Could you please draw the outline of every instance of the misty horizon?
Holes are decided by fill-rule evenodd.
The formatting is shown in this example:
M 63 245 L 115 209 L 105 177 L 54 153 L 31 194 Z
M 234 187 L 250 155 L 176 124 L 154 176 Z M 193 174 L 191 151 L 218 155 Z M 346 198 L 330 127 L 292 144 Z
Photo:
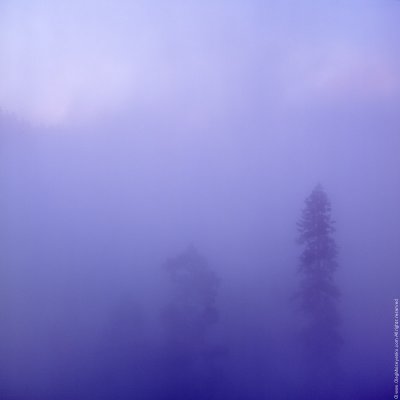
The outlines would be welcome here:
M 394 398 L 395 392 L 395 301 L 399 297 L 400 223 L 400 127 L 397 108 L 400 100 L 398 2 L 281 3 L 252 1 L 182 2 L 137 1 L 95 2 L 91 0 L 50 3 L 39 1 L 6 1 L 0 5 L 0 398 L 6 400 L 136 399 L 141 400 L 232 400 L 289 399 L 350 400 Z

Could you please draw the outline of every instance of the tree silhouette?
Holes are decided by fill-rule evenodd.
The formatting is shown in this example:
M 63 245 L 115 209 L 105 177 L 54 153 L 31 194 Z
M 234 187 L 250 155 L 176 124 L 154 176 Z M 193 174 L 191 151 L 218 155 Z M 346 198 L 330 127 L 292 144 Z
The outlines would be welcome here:
M 190 247 L 181 254 L 169 260 L 165 267 L 169 277 L 171 292 L 170 302 L 164 310 L 163 315 L 166 337 L 166 369 L 168 373 L 168 386 L 163 397 L 167 399 L 212 399 L 216 392 L 220 374 L 215 362 L 223 350 L 219 347 L 212 344 L 209 337 L 210 329 L 218 320 L 216 301 L 219 284 L 219 279 L 209 267 L 205 258 L 200 255 L 194 247 Z
M 333 235 L 335 229 L 331 214 L 331 208 L 330 201 L 319 183 L 306 200 L 304 209 L 300 220 L 297 225 L 299 233 L 298 241 L 303 247 L 300 262 L 299 272 L 301 276 L 300 289 L 297 294 L 298 303 L 304 318 L 302 336 L 312 382 L 310 386 L 313 392 L 307 394 L 308 398 L 317 398 L 324 399 L 334 395 L 336 378 L 338 373 L 337 356 L 341 342 L 341 338 L 338 329 L 340 320 L 337 309 L 337 300 L 339 296 L 339 291 L 334 280 L 334 273 L 337 268 L 337 248 Z

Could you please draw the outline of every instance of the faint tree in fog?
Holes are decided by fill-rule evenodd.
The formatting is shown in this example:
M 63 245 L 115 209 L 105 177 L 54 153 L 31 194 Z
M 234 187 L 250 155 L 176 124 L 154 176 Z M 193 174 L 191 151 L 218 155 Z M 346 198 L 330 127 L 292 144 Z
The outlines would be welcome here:
M 163 319 L 165 327 L 167 354 L 166 358 L 168 375 L 168 387 L 163 398 L 174 399 L 195 399 L 212 398 L 215 393 L 219 378 L 219 373 L 215 363 L 223 351 L 220 347 L 213 345 L 209 337 L 210 329 L 218 320 L 218 314 L 216 302 L 219 285 L 219 280 L 215 273 L 210 269 L 206 260 L 194 247 L 190 247 L 181 254 L 169 260 L 165 267 L 169 278 L 171 289 L 170 303 L 164 308 Z
M 301 285 L 297 296 L 301 310 L 304 316 L 305 324 L 302 331 L 306 352 L 307 364 L 310 368 L 313 392 L 308 394 L 308 398 L 329 398 L 334 395 L 335 378 L 337 373 L 337 355 L 341 342 L 341 338 L 338 331 L 339 319 L 337 308 L 337 300 L 339 296 L 339 291 L 334 280 L 334 274 L 337 267 L 337 248 L 333 235 L 335 229 L 331 214 L 331 207 L 330 202 L 321 185 L 317 185 L 305 202 L 305 206 L 300 220 L 297 225 L 299 233 L 298 241 L 303 247 L 300 262 L 299 272 L 301 276 Z

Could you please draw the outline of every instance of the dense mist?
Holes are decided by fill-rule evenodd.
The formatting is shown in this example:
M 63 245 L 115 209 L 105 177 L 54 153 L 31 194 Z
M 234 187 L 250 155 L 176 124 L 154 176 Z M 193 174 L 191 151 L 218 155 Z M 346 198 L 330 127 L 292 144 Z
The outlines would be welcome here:
M 399 4 L 355 4 L 278 6 L 272 2 L 243 1 L 190 4 L 174 0 L 168 8 L 157 1 L 132 5 L 122 0 L 115 7 L 86 0 L 57 8 L 43 3 L 20 1 L 1 5 L 0 120 L 0 400 L 77 400 L 82 399 L 193 400 L 314 399 L 327 400 L 390 399 L 395 395 L 395 299 L 399 297 L 400 222 L 400 127 L 397 108 L 400 98 L 398 43 Z

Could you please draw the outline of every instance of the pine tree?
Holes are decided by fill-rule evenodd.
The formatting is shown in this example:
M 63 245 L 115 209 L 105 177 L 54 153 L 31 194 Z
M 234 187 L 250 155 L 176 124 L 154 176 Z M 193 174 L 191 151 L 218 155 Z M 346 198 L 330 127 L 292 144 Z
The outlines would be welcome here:
M 339 291 L 334 280 L 334 274 L 337 268 L 337 248 L 333 235 L 335 230 L 331 212 L 330 202 L 321 185 L 317 185 L 306 200 L 300 221 L 297 223 L 299 234 L 298 242 L 303 246 L 300 262 L 299 272 L 301 276 L 300 289 L 297 294 L 298 303 L 304 318 L 304 324 L 302 334 L 305 347 L 307 364 L 310 369 L 313 381 L 312 388 L 318 391 L 316 381 L 324 382 L 321 391 L 327 392 L 327 385 L 331 382 L 331 391 L 334 384 L 333 382 L 338 370 L 337 363 L 337 356 L 341 341 L 339 330 L 339 316 L 337 308 L 337 301 L 339 297 Z M 318 393 L 314 394 L 318 398 L 329 398 Z M 313 398 L 310 393 L 309 398 Z

